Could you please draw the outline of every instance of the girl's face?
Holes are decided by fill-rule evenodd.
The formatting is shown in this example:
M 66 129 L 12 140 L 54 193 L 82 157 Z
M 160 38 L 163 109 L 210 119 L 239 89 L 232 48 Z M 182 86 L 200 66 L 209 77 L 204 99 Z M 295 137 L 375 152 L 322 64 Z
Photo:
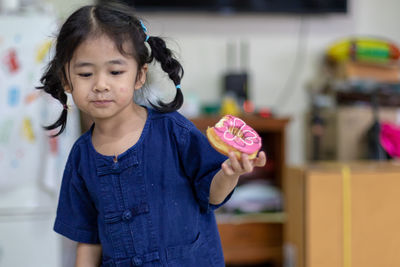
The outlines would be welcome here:
M 147 64 L 138 72 L 138 68 L 136 60 L 132 57 L 122 55 L 118 50 L 113 41 L 105 35 L 97 37 L 89 38 L 77 47 L 71 60 L 69 66 L 66 66 L 67 76 L 69 80 L 67 84 L 64 88 L 66 92 L 71 93 L 75 103 L 80 110 L 90 115 L 94 121 L 102 121 L 112 119 L 116 119 L 122 121 L 131 116 L 135 106 L 133 100 L 134 90 L 140 89 L 145 81 L 147 69 Z M 126 43 L 125 51 L 129 51 L 134 48 Z

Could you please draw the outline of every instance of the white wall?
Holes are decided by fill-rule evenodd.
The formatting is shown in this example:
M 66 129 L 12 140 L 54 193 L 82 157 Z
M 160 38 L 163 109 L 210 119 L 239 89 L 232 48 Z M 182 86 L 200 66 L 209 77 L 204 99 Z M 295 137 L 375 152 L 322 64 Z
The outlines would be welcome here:
M 92 4 L 96 1 L 92 0 L 43 0 L 38 0 L 43 2 L 48 3 L 53 6 L 55 11 L 56 11 L 58 16 L 62 19 L 64 19 L 70 15 L 73 11 L 81 6 L 86 5 Z
M 168 37 L 168 42 L 177 53 L 183 64 L 185 71 L 185 76 L 182 82 L 183 91 L 188 95 L 195 94 L 203 103 L 214 102 L 219 99 L 222 82 L 221 77 L 227 70 L 227 61 L 226 57 L 227 43 L 233 41 L 238 42 L 242 41 L 247 42 L 250 48 L 248 66 L 250 77 L 249 81 L 251 98 L 255 103 L 257 107 L 268 107 L 274 110 L 279 115 L 292 117 L 287 137 L 287 147 L 288 163 L 298 164 L 304 162 L 304 130 L 303 115 L 307 108 L 306 84 L 316 73 L 320 65 L 320 60 L 327 46 L 338 38 L 356 34 L 373 35 L 387 37 L 400 44 L 400 31 L 398 27 L 400 4 L 400 0 L 350 0 L 350 10 L 348 14 L 306 16 L 290 15 L 244 15 L 226 16 L 203 14 L 140 14 L 148 28 L 150 35 L 159 35 Z M 65 15 L 68 1 L 53 0 Z M 72 1 L 73 5 L 82 2 Z

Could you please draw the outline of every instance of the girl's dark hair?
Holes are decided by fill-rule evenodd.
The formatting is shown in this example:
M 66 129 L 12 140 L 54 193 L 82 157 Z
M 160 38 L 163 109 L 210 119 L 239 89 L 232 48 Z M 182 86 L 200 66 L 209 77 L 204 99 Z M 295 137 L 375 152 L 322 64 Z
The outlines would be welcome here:
M 59 118 L 55 123 L 44 127 L 47 131 L 60 127 L 59 132 L 55 136 L 60 134 L 64 131 L 67 120 L 67 96 L 64 90 L 64 85 L 69 82 L 65 69 L 69 64 L 72 57 L 75 51 L 80 44 L 90 37 L 106 34 L 109 38 L 115 42 L 117 48 L 122 55 L 131 56 L 137 61 L 139 71 L 146 63 L 151 63 L 154 59 L 160 63 L 161 67 L 168 75 L 170 79 L 174 82 L 175 86 L 179 85 L 184 72 L 180 63 L 174 58 L 171 50 L 167 48 L 164 40 L 159 37 L 149 36 L 147 42 L 151 48 L 149 50 L 145 44 L 147 36 L 140 20 L 136 18 L 131 8 L 122 4 L 112 3 L 92 5 L 82 7 L 73 13 L 62 26 L 56 41 L 55 54 L 53 58 L 49 63 L 45 72 L 39 81 L 43 84 L 36 89 L 42 89 L 60 101 L 64 108 Z M 147 101 L 153 108 L 161 112 L 171 112 L 181 108 L 183 101 L 183 96 L 180 88 L 177 88 L 175 99 L 168 103 L 158 100 L 154 103 L 144 94 Z M 133 47 L 132 51 L 124 51 L 124 43 L 128 41 L 132 43 Z

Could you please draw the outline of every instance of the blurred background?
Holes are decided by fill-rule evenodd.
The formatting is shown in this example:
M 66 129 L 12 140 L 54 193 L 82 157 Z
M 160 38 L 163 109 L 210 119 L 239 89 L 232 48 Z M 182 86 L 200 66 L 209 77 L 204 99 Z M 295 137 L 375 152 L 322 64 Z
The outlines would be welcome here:
M 179 112 L 190 118 L 201 131 L 212 125 L 225 113 L 239 116 L 260 133 L 268 159 L 267 165 L 243 177 L 231 200 L 216 212 L 227 266 L 313 266 L 317 267 L 386 266 L 400 266 L 400 237 L 397 227 L 400 223 L 396 205 L 399 201 L 400 175 L 400 31 L 398 26 L 399 0 L 274 0 L 144 1 L 124 0 L 134 6 L 147 27 L 148 34 L 164 37 L 184 67 L 185 75 L 181 83 L 186 102 Z M 0 0 L 0 267 L 62 267 L 73 266 L 75 244 L 55 234 L 52 230 L 63 167 L 72 144 L 90 125 L 90 119 L 79 113 L 70 99 L 71 110 L 65 134 L 51 140 L 41 127 L 54 121 L 62 110 L 60 104 L 35 90 L 41 75 L 52 54 L 52 43 L 61 23 L 78 7 L 96 2 L 85 0 Z M 166 99 L 173 97 L 174 87 L 157 65 L 152 64 L 147 85 L 159 90 Z

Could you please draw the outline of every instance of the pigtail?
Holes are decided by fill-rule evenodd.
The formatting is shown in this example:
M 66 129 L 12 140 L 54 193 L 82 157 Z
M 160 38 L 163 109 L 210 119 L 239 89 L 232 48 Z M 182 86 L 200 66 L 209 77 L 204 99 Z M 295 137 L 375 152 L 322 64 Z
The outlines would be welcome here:
M 153 61 L 153 58 L 160 62 L 161 68 L 168 74 L 169 78 L 173 81 L 175 85 L 177 90 L 174 100 L 169 103 L 166 103 L 160 100 L 159 99 L 157 105 L 150 103 L 153 107 L 159 111 L 164 112 L 171 112 L 177 110 L 182 106 L 183 102 L 183 95 L 180 88 L 180 83 L 184 73 L 183 68 L 179 62 L 174 58 L 171 50 L 167 48 L 164 40 L 158 37 L 150 36 L 147 41 L 151 49 L 151 53 L 149 62 Z
M 43 90 L 59 101 L 63 105 L 63 109 L 61 114 L 57 121 L 53 124 L 46 126 L 42 126 L 46 130 L 52 130 L 60 127 L 59 131 L 55 134 L 50 137 L 55 137 L 61 134 L 64 130 L 66 126 L 68 110 L 67 109 L 67 101 L 68 97 L 64 91 L 61 80 L 59 78 L 60 76 L 64 77 L 65 73 L 61 70 L 56 70 L 56 66 L 55 59 L 49 63 L 47 71 L 43 75 L 40 80 L 42 86 L 35 87 L 36 89 Z M 58 72 L 62 75 L 57 75 Z

